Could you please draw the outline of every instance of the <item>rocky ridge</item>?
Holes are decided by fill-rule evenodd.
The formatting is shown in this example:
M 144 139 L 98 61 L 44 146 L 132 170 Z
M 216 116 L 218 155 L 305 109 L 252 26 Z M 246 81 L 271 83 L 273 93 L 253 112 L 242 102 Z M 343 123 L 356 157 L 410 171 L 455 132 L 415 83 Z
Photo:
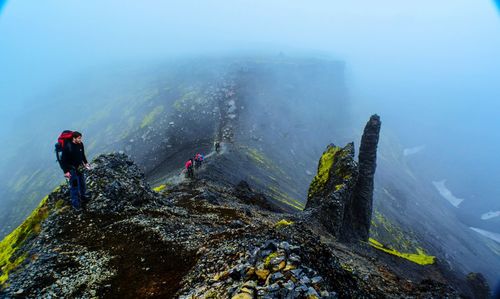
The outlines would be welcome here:
M 348 247 L 336 242 L 335 224 L 343 225 L 341 220 L 328 224 L 328 214 L 325 209 L 314 210 L 314 201 L 325 204 L 317 195 L 323 191 L 329 201 L 339 199 L 338 194 L 351 194 L 355 176 L 332 176 L 325 182 L 334 189 L 320 188 L 318 192 L 312 192 L 310 208 L 298 213 L 286 213 L 267 203 L 265 196 L 254 191 L 246 181 L 232 187 L 204 177 L 158 188 L 158 192 L 151 190 L 139 168 L 124 154 L 101 155 L 93 161 L 94 168 L 88 172 L 88 184 L 91 198 L 82 214 L 76 214 L 68 204 L 68 190 L 64 185 L 49 195 L 42 207 L 48 211 L 48 217 L 39 223 L 39 232 L 28 235 L 17 246 L 14 256 L 25 256 L 18 267 L 8 273 L 9 277 L 0 292 L 0 297 L 13 298 L 29 297 L 36 298 L 67 297 L 92 298 L 99 297 L 148 298 L 342 298 L 459 297 L 459 291 L 469 292 L 449 282 L 437 266 L 419 267 L 386 255 L 362 244 Z M 344 154 L 337 161 L 347 162 L 335 164 L 339 169 L 357 171 L 353 159 L 353 144 L 335 152 Z M 220 158 L 216 156 L 203 167 L 207 170 Z M 325 229 L 318 225 L 316 220 L 329 225 L 334 230 Z M 339 178 L 345 186 L 335 187 Z M 341 202 L 334 202 L 333 207 L 338 207 Z

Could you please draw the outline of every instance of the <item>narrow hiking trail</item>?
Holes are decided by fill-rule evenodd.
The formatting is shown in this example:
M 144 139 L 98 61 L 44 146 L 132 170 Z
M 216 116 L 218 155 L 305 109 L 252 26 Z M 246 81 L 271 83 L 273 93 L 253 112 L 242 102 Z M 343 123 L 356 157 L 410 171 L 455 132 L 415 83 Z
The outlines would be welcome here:
M 212 163 L 213 159 L 210 158 L 217 156 L 215 155 L 222 155 L 226 153 L 226 149 L 227 149 L 226 145 L 222 144 L 221 145 L 220 150 L 218 154 L 215 150 L 210 152 L 210 153 L 205 156 L 202 164 L 199 168 L 194 170 L 195 175 L 195 179 L 196 179 L 196 175 L 197 173 L 201 173 L 206 171 L 206 165 Z M 188 181 L 190 181 L 190 179 L 186 178 L 186 169 L 184 168 L 179 168 L 178 174 L 177 175 L 173 175 L 169 177 L 164 180 L 164 184 L 170 185 L 177 184 Z
M 203 173 L 206 169 L 206 164 L 210 162 L 211 158 L 217 155 L 224 155 L 228 149 L 228 144 L 234 142 L 234 129 L 238 120 L 239 111 L 244 105 L 239 105 L 238 96 L 234 79 L 222 79 L 220 83 L 209 92 L 212 96 L 216 98 L 217 108 L 219 112 L 218 121 L 216 128 L 215 137 L 212 143 L 220 142 L 220 149 L 217 154 L 213 145 L 212 151 L 205 155 L 203 163 L 199 169 L 195 169 L 195 179 L 196 177 L 196 173 Z M 184 166 L 173 173 L 177 173 L 162 179 L 152 181 L 153 185 L 178 184 L 189 180 L 185 177 L 186 171 Z M 187 161 L 192 156 L 198 153 L 204 154 L 195 149 L 193 154 L 187 156 L 184 161 Z

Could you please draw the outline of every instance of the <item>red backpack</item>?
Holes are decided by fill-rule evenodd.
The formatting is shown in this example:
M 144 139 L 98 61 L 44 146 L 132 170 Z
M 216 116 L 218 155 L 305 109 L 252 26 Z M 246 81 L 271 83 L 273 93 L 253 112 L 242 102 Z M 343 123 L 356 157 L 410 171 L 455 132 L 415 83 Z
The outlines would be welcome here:
M 60 135 L 58 138 L 57 142 L 55 145 L 55 149 L 56 157 L 57 161 L 62 169 L 63 169 L 61 160 L 62 152 L 66 143 L 71 141 L 72 137 L 73 131 L 68 130 L 64 130 Z

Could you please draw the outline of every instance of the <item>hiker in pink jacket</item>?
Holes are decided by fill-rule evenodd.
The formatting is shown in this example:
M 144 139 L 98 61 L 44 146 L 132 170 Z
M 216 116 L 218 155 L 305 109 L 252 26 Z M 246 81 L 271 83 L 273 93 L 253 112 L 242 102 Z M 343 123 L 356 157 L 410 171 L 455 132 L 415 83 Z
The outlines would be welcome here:
M 186 177 L 189 178 L 194 178 L 193 161 L 193 159 L 189 159 L 185 164 L 186 172 Z

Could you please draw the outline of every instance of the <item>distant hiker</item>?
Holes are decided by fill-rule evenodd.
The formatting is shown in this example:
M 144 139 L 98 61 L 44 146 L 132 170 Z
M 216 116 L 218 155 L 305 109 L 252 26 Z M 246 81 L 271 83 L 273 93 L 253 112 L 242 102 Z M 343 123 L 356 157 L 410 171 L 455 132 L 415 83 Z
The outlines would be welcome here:
M 195 155 L 194 161 L 195 169 L 197 169 L 202 166 L 202 164 L 204 160 L 204 156 L 201 154 L 199 153 Z
M 185 163 L 186 175 L 187 178 L 194 178 L 193 161 L 193 159 L 191 158 Z
M 215 150 L 218 154 L 219 153 L 220 147 L 220 143 L 219 141 L 215 141 L 214 144 Z
M 60 164 L 65 176 L 69 181 L 70 187 L 71 204 L 75 210 L 80 211 L 82 202 L 87 200 L 85 180 L 83 169 L 90 169 L 90 166 L 85 155 L 84 146 L 82 142 L 82 134 L 74 130 L 71 135 L 71 141 L 67 142 L 64 142 Z

